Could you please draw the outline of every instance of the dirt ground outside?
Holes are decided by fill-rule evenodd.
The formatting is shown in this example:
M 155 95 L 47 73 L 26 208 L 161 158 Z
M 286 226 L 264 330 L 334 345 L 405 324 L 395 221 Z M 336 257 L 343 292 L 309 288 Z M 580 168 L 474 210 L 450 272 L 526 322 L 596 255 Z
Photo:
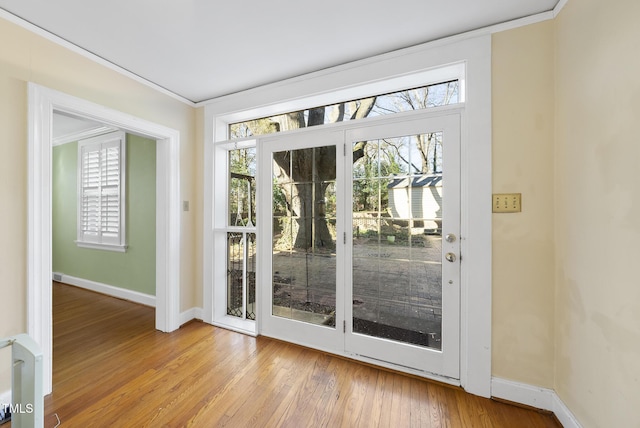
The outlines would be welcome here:
M 412 243 L 363 237 L 354 239 L 353 252 L 353 306 L 354 330 L 361 333 L 376 335 L 401 340 L 403 335 L 417 333 L 429 338 L 430 346 L 437 348 L 441 332 L 442 312 L 441 236 L 437 235 L 412 236 Z M 274 312 L 280 316 L 321 324 L 331 325 L 335 307 L 336 273 L 336 254 L 328 252 L 281 252 L 273 254 Z

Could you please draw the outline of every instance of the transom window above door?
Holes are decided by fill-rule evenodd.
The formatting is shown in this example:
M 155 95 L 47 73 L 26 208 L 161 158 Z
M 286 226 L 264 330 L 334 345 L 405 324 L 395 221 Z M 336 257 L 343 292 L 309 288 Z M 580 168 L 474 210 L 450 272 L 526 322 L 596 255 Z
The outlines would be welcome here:
M 460 83 L 458 79 L 449 81 L 363 98 L 300 110 L 267 117 L 229 124 L 229 139 L 233 140 L 281 132 L 308 127 L 381 116 L 408 111 L 425 109 L 460 103 Z

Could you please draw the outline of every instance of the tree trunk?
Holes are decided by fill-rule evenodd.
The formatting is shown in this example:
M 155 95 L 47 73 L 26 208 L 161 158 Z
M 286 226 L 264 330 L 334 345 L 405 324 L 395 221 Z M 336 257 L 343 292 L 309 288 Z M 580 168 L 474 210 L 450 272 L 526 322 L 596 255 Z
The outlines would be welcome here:
M 288 202 L 289 214 L 298 230 L 290 231 L 294 236 L 292 244 L 294 249 L 308 251 L 315 249 L 331 249 L 335 248 L 334 238 L 329 229 L 324 212 L 327 197 L 326 192 L 329 185 L 336 177 L 336 160 L 335 145 L 313 148 L 274 153 L 274 161 L 283 173 L 278 180 L 279 184 L 283 184 L 283 191 Z M 292 223 L 289 227 L 295 227 Z
M 298 250 L 311 251 L 318 249 L 335 249 L 335 239 L 327 222 L 327 215 L 322 212 L 326 208 L 327 190 L 330 183 L 336 180 L 336 146 L 324 146 L 315 148 L 274 153 L 274 161 L 282 173 L 278 178 L 278 184 L 283 184 L 283 190 L 292 222 L 277 245 L 287 246 L 288 233 L 294 237 L 289 245 Z M 300 111 L 286 114 L 281 129 L 286 131 L 325 124 L 325 107 L 309 108 L 306 124 L 304 114 Z M 367 117 L 375 105 L 376 96 L 351 103 L 351 119 L 361 119 Z M 344 119 L 345 106 L 343 102 L 331 114 L 333 120 L 340 121 Z M 363 156 L 366 142 L 361 142 L 354 147 L 353 162 Z M 335 213 L 327 213 L 331 218 Z M 298 230 L 292 230 L 294 226 L 293 221 Z M 290 186 L 284 185 L 291 182 Z

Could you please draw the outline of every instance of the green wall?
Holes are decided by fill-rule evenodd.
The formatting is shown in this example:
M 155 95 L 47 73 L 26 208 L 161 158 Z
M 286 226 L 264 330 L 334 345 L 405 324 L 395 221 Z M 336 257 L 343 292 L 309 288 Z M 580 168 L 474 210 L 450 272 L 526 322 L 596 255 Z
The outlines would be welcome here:
M 155 141 L 127 134 L 126 185 L 126 217 L 128 250 L 124 253 L 94 249 L 80 248 L 75 243 L 77 236 L 77 173 L 78 143 L 70 143 L 54 147 L 53 152 L 53 271 L 76 277 L 155 296 L 155 263 L 156 145 Z

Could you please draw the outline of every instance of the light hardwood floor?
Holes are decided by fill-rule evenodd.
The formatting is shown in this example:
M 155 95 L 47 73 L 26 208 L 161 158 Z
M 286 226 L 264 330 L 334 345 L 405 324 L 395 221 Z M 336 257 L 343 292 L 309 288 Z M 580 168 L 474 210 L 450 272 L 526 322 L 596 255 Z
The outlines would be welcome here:
M 57 414 L 62 422 L 61 427 L 272 427 L 533 427 L 561 427 L 554 416 L 470 395 L 460 389 L 376 368 L 313 350 L 267 338 L 254 338 L 193 321 L 169 335 L 154 330 L 154 309 L 54 282 L 54 328 L 53 393 L 45 399 L 45 427 L 55 427 Z

